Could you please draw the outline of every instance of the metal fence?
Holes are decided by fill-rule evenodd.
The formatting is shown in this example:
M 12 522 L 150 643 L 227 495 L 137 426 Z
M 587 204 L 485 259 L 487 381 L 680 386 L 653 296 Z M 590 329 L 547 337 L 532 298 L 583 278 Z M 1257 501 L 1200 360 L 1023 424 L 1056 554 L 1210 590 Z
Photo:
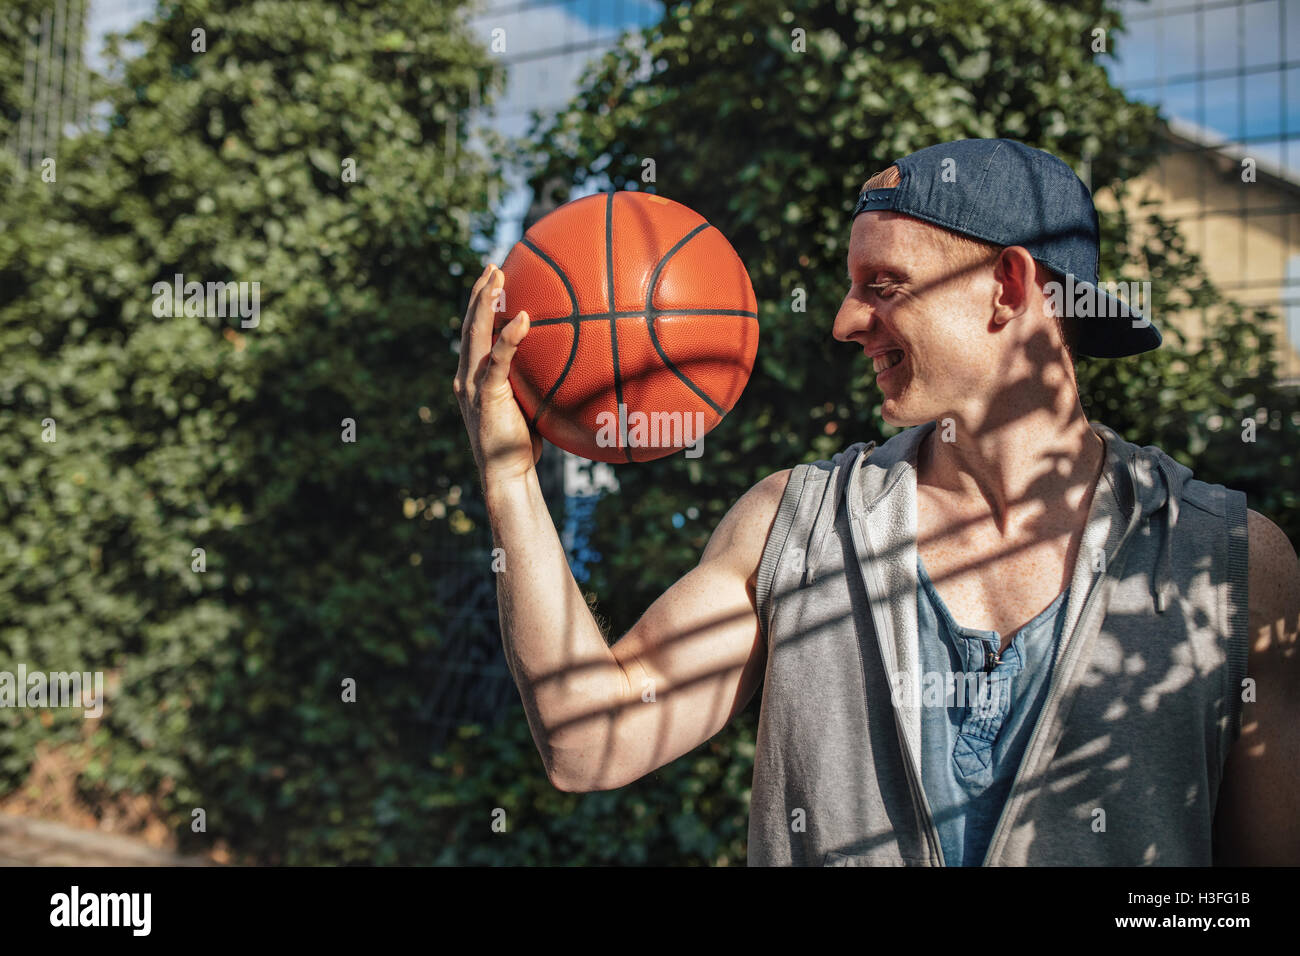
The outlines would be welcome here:
M 1169 210 L 1204 257 L 1211 275 L 1229 295 L 1278 309 L 1284 373 L 1300 376 L 1300 170 L 1300 0 L 1124 0 L 1128 34 L 1119 41 L 1120 58 L 1107 61 L 1114 80 L 1136 98 L 1153 102 L 1177 120 L 1169 154 L 1194 161 L 1187 167 L 1167 158 L 1152 176 L 1153 187 L 1165 189 Z M 509 84 L 494 121 L 501 133 L 522 135 L 533 111 L 554 111 L 566 102 L 582 69 L 630 27 L 651 26 L 663 13 L 654 0 L 499 0 L 479 8 L 469 19 L 486 44 L 496 35 L 505 40 L 501 60 Z M 477 530 L 438 544 L 436 604 L 444 609 L 446 642 L 439 650 L 438 677 L 426 703 L 440 745 L 455 727 L 466 722 L 491 723 L 518 701 L 501 650 L 486 517 L 474 491 L 461 503 Z M 155 8 L 145 0 L 53 0 L 30 37 L 22 93 L 23 115 L 9 146 L 29 169 L 56 153 L 59 137 L 88 116 L 86 66 L 97 63 L 97 46 L 105 29 L 123 30 Z M 559 450 L 548 446 L 542 483 L 577 572 L 589 557 L 581 525 L 591 502 L 576 500 L 611 484 L 607 475 L 575 482 L 576 471 Z M 517 180 L 502 201 L 494 261 L 499 261 L 530 224 L 550 209 L 550 197 L 532 197 Z M 1226 194 L 1215 185 L 1251 156 L 1258 160 L 1267 189 Z M 1223 247 L 1225 218 L 1235 224 L 1228 250 Z

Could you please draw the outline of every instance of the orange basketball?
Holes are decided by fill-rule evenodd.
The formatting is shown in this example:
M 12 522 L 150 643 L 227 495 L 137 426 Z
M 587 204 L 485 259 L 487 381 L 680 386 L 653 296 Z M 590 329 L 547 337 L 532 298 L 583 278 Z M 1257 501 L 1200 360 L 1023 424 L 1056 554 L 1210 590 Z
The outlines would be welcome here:
M 691 447 L 690 457 L 699 456 L 698 440 L 716 425 L 738 400 L 754 365 L 759 333 L 755 295 L 745 267 L 727 239 L 696 212 L 661 195 L 626 191 L 587 196 L 562 205 L 532 226 L 501 265 L 505 279 L 496 333 L 522 309 L 529 314 L 530 330 L 513 358 L 510 382 L 528 421 L 550 442 L 584 458 L 607 462 L 649 461 Z

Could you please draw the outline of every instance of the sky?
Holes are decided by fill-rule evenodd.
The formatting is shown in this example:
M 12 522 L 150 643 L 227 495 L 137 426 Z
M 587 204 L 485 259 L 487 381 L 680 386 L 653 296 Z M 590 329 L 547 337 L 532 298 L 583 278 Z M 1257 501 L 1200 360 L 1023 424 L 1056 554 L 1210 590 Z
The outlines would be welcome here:
M 1134 98 L 1160 106 L 1164 114 L 1246 145 L 1251 155 L 1300 179 L 1300 140 L 1288 143 L 1285 136 L 1300 134 L 1300 0 L 1251 0 L 1241 4 L 1196 0 L 1120 0 L 1127 30 L 1108 39 L 1108 55 L 1102 59 L 1114 83 Z M 611 47 L 623 30 L 653 25 L 663 14 L 659 0 L 479 0 L 468 22 L 486 45 L 492 41 L 494 29 L 503 28 L 509 84 L 490 122 L 508 136 L 525 133 L 530 110 L 559 108 L 572 96 L 586 62 Z M 105 32 L 125 30 L 154 10 L 154 0 L 90 0 L 87 61 L 95 68 L 104 65 L 100 52 Z M 500 224 L 488 256 L 499 264 L 519 236 L 531 196 L 518 174 L 512 174 L 498 206 Z M 1300 304 L 1286 310 L 1294 340 L 1300 341 Z
M 585 64 L 611 47 L 624 30 L 650 26 L 662 17 L 662 6 L 655 0 L 579 0 L 525 3 L 518 0 L 496 0 L 482 5 L 485 11 L 469 21 L 484 43 L 491 44 L 494 29 L 504 29 L 505 57 L 510 63 L 507 88 L 497 105 L 495 126 L 501 133 L 521 137 L 527 130 L 530 110 L 559 109 L 574 93 Z M 518 175 L 507 177 L 509 185 L 499 208 L 500 223 L 490 255 L 493 262 L 501 262 L 520 234 L 520 227 L 532 196 Z M 584 190 L 576 190 L 571 198 L 578 198 Z M 554 55 L 567 50 L 568 55 Z
M 1209 4 L 1199 17 L 1195 0 L 1127 1 L 1120 5 L 1128 28 L 1116 41 L 1107 67 L 1113 81 L 1133 98 L 1161 106 L 1164 112 L 1233 140 L 1248 143 L 1256 154 L 1300 176 L 1300 141 L 1293 142 L 1285 153 L 1282 133 L 1300 134 L 1300 3 L 1295 0 L 1261 0 L 1228 6 Z M 1290 63 L 1292 67 L 1279 73 L 1277 66 Z
M 89 0 L 87 19 L 87 47 L 84 53 L 87 65 L 98 72 L 102 72 L 105 66 L 103 43 L 106 34 L 125 32 L 142 19 L 150 15 L 156 6 L 154 0 Z
M 1300 141 L 1287 145 L 1282 134 L 1300 132 L 1300 0 L 1260 0 L 1226 5 L 1190 0 L 1123 0 L 1119 6 L 1126 19 L 1126 33 L 1110 39 L 1111 56 L 1104 61 L 1114 82 L 1135 98 L 1160 105 L 1166 113 L 1250 146 L 1259 156 L 1300 175 Z M 509 89 L 497 109 L 496 124 L 504 133 L 523 133 L 529 109 L 560 106 L 574 90 L 585 61 L 611 46 L 622 29 L 652 25 L 663 14 L 659 0 L 479 0 L 471 23 L 486 44 L 494 27 L 504 27 L 511 72 Z M 104 33 L 124 30 L 153 11 L 153 0 L 90 0 L 88 62 L 102 67 L 100 52 Z M 518 191 L 504 197 L 503 212 L 521 215 Z M 548 55 L 565 50 L 572 51 L 566 56 Z M 1277 64 L 1291 64 L 1279 74 Z

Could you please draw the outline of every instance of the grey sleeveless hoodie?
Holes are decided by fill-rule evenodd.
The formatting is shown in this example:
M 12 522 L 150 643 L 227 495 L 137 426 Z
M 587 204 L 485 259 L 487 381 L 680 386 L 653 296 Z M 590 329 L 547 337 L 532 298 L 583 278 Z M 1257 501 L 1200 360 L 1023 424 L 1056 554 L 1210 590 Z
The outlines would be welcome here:
M 1095 423 L 1108 451 L 1076 563 L 1048 694 L 984 860 L 984 865 L 1210 865 L 1213 859 L 1212 826 L 1224 759 L 1240 731 L 1242 682 L 1247 668 L 1247 547 L 1245 494 L 1193 479 L 1191 471 L 1152 446 L 1140 448 Z M 831 459 L 794 468 L 760 561 L 755 592 L 761 630 L 768 651 L 754 769 L 749 835 L 749 865 L 944 865 L 937 830 L 920 781 L 920 683 L 916 602 L 916 452 L 934 423 L 903 431 L 881 446 L 857 443 Z

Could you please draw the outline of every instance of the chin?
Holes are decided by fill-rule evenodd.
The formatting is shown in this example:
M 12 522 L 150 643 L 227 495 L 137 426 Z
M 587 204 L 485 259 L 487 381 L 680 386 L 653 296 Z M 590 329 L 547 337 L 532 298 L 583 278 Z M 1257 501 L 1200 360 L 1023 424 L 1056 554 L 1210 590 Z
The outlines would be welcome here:
M 924 424 L 935 420 L 935 415 L 919 411 L 909 403 L 893 397 L 885 397 L 881 407 L 881 416 L 886 423 L 894 427 L 905 428 Z

